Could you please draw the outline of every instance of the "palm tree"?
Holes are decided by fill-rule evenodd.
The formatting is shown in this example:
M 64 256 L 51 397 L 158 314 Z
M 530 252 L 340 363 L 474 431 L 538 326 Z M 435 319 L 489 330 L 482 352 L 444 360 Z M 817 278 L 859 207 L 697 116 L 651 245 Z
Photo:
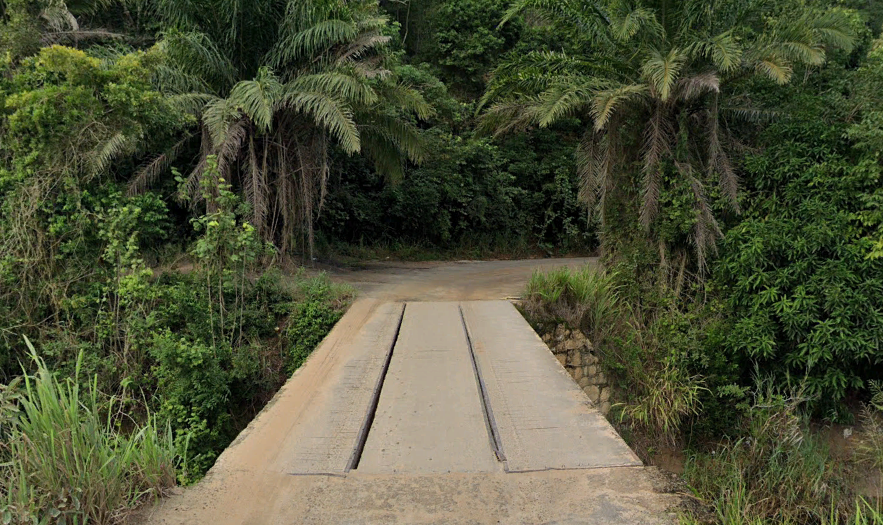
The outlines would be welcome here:
M 706 183 L 716 182 L 732 208 L 738 212 L 738 179 L 731 160 L 733 140 L 729 132 L 733 119 L 761 114 L 725 87 L 749 76 L 761 76 L 782 84 L 789 82 L 797 65 L 821 66 L 830 47 L 851 48 L 850 19 L 845 11 L 811 9 L 804 4 L 756 0 L 517 0 L 501 23 L 528 12 L 558 26 L 564 36 L 579 42 L 574 52 L 536 52 L 512 59 L 497 68 L 481 104 L 486 109 L 482 121 L 485 129 L 500 133 L 532 126 L 548 126 L 564 118 L 576 116 L 588 124 L 577 150 L 582 200 L 605 221 L 605 199 L 612 189 L 624 186 L 632 168 L 640 169 L 642 179 L 640 221 L 649 231 L 660 212 L 660 195 L 664 175 L 673 175 L 689 186 L 696 215 L 691 235 L 700 271 L 704 271 L 707 253 L 721 234 L 708 200 Z
M 201 157 L 187 180 L 189 195 L 199 197 L 199 183 L 209 155 L 216 155 L 221 176 L 240 186 L 250 207 L 251 220 L 264 239 L 275 242 L 284 253 L 293 249 L 298 232 L 303 234 L 311 258 L 313 253 L 313 225 L 324 199 L 329 169 L 329 148 L 336 146 L 348 154 L 362 153 L 372 160 L 378 170 L 392 178 L 401 177 L 403 160 L 420 161 L 422 156 L 419 134 L 412 117 L 427 118 L 432 110 L 416 91 L 398 82 L 386 67 L 388 19 L 379 15 L 375 1 L 322 0 L 308 2 L 293 0 L 158 0 L 158 9 L 169 27 L 160 44 L 174 64 L 174 71 L 167 70 L 157 78 L 167 91 L 177 92 L 176 99 L 200 116 Z M 134 191 L 144 188 L 164 170 L 184 143 L 147 165 L 131 183 Z
M 0 0 L 0 45 L 11 52 L 13 58 L 19 58 L 36 53 L 41 46 L 56 44 L 76 45 L 82 42 L 89 44 L 105 41 L 122 39 L 123 35 L 110 30 L 94 19 L 110 8 L 129 3 L 143 2 L 148 0 Z

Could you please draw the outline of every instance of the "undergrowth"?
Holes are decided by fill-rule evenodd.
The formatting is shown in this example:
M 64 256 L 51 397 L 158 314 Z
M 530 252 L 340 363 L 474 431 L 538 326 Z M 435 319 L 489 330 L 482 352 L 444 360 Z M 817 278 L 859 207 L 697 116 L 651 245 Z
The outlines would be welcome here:
M 577 270 L 563 269 L 534 274 L 527 286 L 521 308 L 527 318 L 541 332 L 562 322 L 581 330 L 591 338 L 602 365 L 614 382 L 614 408 L 609 417 L 640 455 L 650 463 L 659 447 L 687 451 L 684 479 L 700 505 L 681 519 L 684 525 L 708 524 L 745 525 L 774 524 L 883 525 L 879 500 L 859 492 L 857 480 L 862 468 L 879 470 L 883 462 L 883 394 L 878 383 L 871 383 L 875 394 L 865 408 L 854 456 L 845 459 L 832 453 L 821 436 L 810 427 L 814 399 L 799 380 L 783 385 L 757 371 L 746 371 L 746 364 L 727 350 L 728 323 L 721 304 L 707 286 L 702 301 L 686 299 L 658 281 L 639 279 L 634 269 L 620 263 L 607 272 L 591 265 Z
M 77 380 L 82 360 L 78 360 L 74 377 L 60 380 L 48 370 L 45 363 L 31 348 L 31 357 L 38 368 L 35 372 L 0 392 L 0 517 L 3 523 L 120 523 L 132 509 L 148 499 L 158 496 L 175 484 L 176 453 L 169 430 L 150 415 L 141 425 L 123 417 L 116 398 L 103 399 L 97 388 L 97 378 L 92 378 L 84 390 Z

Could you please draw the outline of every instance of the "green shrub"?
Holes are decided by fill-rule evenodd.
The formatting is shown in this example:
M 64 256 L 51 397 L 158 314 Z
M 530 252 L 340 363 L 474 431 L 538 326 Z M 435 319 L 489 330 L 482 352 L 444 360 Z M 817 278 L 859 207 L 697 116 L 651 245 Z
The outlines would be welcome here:
M 298 284 L 296 292 L 297 300 L 293 303 L 286 326 L 284 337 L 288 350 L 284 358 L 284 369 L 290 374 L 302 365 L 313 350 L 343 315 L 343 305 L 352 295 L 352 289 L 346 286 L 334 284 L 325 274 L 313 279 L 302 279 Z
M 745 165 L 758 194 L 744 220 L 726 233 L 715 275 L 718 282 L 722 284 L 735 322 L 729 341 L 732 350 L 781 378 L 806 376 L 808 392 L 821 402 L 819 408 L 834 408 L 849 392 L 864 389 L 867 380 L 879 377 L 879 364 L 883 358 L 880 342 L 883 335 L 883 259 L 869 258 L 871 240 L 856 216 L 864 209 L 861 195 L 875 190 L 881 182 L 881 166 L 873 159 L 854 160 L 842 139 L 843 128 L 817 120 L 779 123 L 769 130 L 770 147 L 762 154 L 751 157 Z
M 541 251 L 547 253 L 585 253 L 592 249 L 595 239 L 594 232 L 577 197 L 578 191 L 572 152 L 563 133 L 542 130 L 498 144 L 482 138 L 464 138 L 439 127 L 426 133 L 430 156 L 423 165 L 409 170 L 398 184 L 390 185 L 359 160 L 341 159 L 340 181 L 331 191 L 319 222 L 325 244 L 338 251 L 346 251 L 347 245 L 393 248 L 407 256 L 407 247 L 416 246 L 435 254 L 464 253 L 471 257 L 485 257 L 498 254 L 517 255 Z
M 193 481 L 210 468 L 219 453 L 230 442 L 230 436 L 237 430 L 230 428 L 231 394 L 229 386 L 229 371 L 222 368 L 222 364 L 229 361 L 229 348 L 218 349 L 199 342 L 191 342 L 182 337 L 176 337 L 167 330 L 156 334 L 150 347 L 150 354 L 155 364 L 152 370 L 157 382 L 156 394 L 160 401 L 159 416 L 169 422 L 173 430 L 175 447 L 184 458 L 185 463 L 179 477 L 183 482 Z
M 519 24 L 510 24 L 498 28 L 509 3 L 503 0 L 484 1 L 468 0 L 436 2 L 434 9 L 426 15 L 431 22 L 433 39 L 418 58 L 436 64 L 442 72 L 441 77 L 450 85 L 465 95 L 478 95 L 484 90 L 487 77 L 503 53 L 512 47 L 518 38 Z
M 148 416 L 144 424 L 137 424 L 116 410 L 115 398 L 102 402 L 94 378 L 87 392 L 82 391 L 76 377 L 58 380 L 32 350 L 32 357 L 38 369 L 34 376 L 25 376 L 23 389 L 13 404 L 0 405 L 2 412 L 0 432 L 4 438 L 0 447 L 0 513 L 3 523 L 90 522 L 99 524 L 118 523 L 127 512 L 152 496 L 157 496 L 174 484 L 176 456 L 169 432 L 161 432 L 154 417 Z

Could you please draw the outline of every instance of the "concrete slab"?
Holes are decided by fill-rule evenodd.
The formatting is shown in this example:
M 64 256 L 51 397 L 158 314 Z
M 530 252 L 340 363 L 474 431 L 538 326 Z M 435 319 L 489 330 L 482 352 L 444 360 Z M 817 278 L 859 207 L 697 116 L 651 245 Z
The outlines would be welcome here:
M 550 471 L 514 474 L 502 472 L 407 475 L 366 475 L 355 469 L 343 477 L 315 476 L 294 476 L 272 473 L 230 472 L 206 480 L 144 509 L 137 523 L 157 525 L 282 525 L 305 524 L 326 525 L 523 525 L 527 524 L 566 525 L 674 525 L 678 523 L 680 496 L 658 491 L 669 490 L 670 480 L 642 467 L 580 470 Z
M 362 302 L 353 306 L 358 324 L 354 326 L 340 325 L 343 336 L 332 333 L 303 368 L 295 374 L 285 389 L 301 396 L 298 410 L 287 410 L 284 405 L 275 410 L 274 417 L 290 421 L 288 429 L 278 442 L 269 446 L 278 452 L 267 470 L 289 474 L 342 474 L 347 471 L 360 437 L 360 432 L 367 431 L 367 417 L 383 368 L 392 349 L 404 306 L 400 303 L 375 304 L 371 301 L 366 305 L 371 311 L 363 312 Z M 314 374 L 301 374 L 305 369 Z
M 399 335 L 382 389 L 376 413 L 357 472 L 371 474 L 406 473 L 410 475 L 455 472 L 490 472 L 502 470 L 492 451 L 477 382 L 459 309 L 457 303 L 414 303 L 408 302 Z
M 509 472 L 521 472 L 551 469 L 576 469 L 621 466 L 640 466 L 641 462 L 589 400 L 512 304 L 507 301 L 462 302 L 462 310 L 499 438 Z

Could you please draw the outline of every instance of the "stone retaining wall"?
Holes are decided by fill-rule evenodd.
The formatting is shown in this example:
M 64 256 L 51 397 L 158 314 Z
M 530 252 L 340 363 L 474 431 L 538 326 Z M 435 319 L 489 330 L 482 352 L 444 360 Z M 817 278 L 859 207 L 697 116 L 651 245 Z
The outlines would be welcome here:
M 606 416 L 610 409 L 611 388 L 604 373 L 599 364 L 599 359 L 594 350 L 591 341 L 579 330 L 573 330 L 562 324 L 556 327 L 553 331 L 542 336 L 543 340 L 601 413 Z

